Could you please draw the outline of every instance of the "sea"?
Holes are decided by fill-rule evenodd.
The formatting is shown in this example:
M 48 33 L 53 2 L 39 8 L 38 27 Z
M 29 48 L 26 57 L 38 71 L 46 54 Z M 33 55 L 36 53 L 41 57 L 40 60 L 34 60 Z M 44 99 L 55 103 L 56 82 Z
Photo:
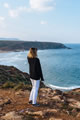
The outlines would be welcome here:
M 59 89 L 64 91 L 69 90 L 75 89 L 76 88 L 80 88 L 80 44 L 65 44 L 66 46 L 72 48 L 70 49 L 54 49 L 42 50 L 38 50 L 38 57 L 39 57 L 42 69 L 44 78 L 44 84 L 52 88 L 53 89 Z M 28 51 L 22 51 L 18 52 L 10 52 L 0 53 L 0 65 L 14 66 L 16 67 L 20 70 L 24 72 L 25 72 L 29 73 L 29 67 L 28 63 L 27 58 Z

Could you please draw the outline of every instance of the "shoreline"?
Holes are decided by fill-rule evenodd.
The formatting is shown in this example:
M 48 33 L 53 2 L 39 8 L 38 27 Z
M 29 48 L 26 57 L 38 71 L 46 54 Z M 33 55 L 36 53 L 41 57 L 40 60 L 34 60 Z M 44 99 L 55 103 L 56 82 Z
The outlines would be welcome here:
M 58 86 L 50 84 L 47 84 L 43 82 L 43 84 L 47 87 L 48 87 L 53 90 L 57 90 L 56 89 L 61 91 L 64 92 L 68 92 L 76 89 L 80 89 L 80 87 L 76 86 L 78 85 L 74 86 L 66 87 Z

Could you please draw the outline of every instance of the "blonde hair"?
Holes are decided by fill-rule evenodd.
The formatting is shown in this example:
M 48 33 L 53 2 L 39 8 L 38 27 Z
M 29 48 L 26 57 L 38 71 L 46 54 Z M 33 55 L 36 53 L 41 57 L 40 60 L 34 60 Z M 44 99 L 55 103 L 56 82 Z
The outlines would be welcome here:
M 36 58 L 37 56 L 37 48 L 30 48 L 28 55 L 29 58 Z

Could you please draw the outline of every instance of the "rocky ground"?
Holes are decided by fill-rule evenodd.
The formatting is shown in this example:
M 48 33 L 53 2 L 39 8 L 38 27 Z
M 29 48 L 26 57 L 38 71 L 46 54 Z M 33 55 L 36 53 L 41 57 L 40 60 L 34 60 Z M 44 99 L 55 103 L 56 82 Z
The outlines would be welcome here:
M 41 84 L 41 86 L 39 90 L 38 100 L 37 100 L 40 105 L 39 107 L 33 107 L 32 105 L 28 104 L 28 100 L 31 88 L 31 87 L 28 83 L 28 85 L 21 84 L 17 87 L 14 85 L 13 85 L 8 82 L 8 85 L 5 81 L 4 83 L 0 82 L 2 83 L 0 90 L 0 120 L 80 120 L 80 89 L 76 89 L 69 91 L 63 92 L 59 90 L 52 90 L 52 89 L 45 86 Z M 9 74 L 10 72 L 9 69 L 11 70 L 11 74 L 12 76 L 13 70 L 16 72 L 13 73 L 19 72 L 20 73 L 19 75 L 23 74 L 22 73 L 21 71 L 17 71 L 19 70 L 14 68 L 12 70 L 10 68 L 12 67 L 8 68 Z M 1 71 L 0 73 L 0 77 L 2 75 Z M 9 76 L 5 75 L 8 77 L 10 77 L 10 74 L 9 75 Z M 10 88 L 10 84 L 11 86 L 13 88 Z M 7 67 L 8 66 L 4 67 L 7 68 Z M 20 86 L 23 85 L 23 87 Z M 25 72 L 24 75 L 26 74 Z M 14 88 L 16 87 L 17 89 Z M 18 82 L 17 84 L 19 84 Z M 14 74 L 13 75 L 14 77 Z M 29 76 L 28 77 L 29 79 Z
M 40 107 L 33 107 L 32 105 L 28 104 L 28 100 L 30 92 L 29 90 L 20 90 L 16 91 L 12 89 L 8 89 L 6 90 L 0 89 L 0 120 L 80 120 L 80 89 L 76 89 L 68 92 L 64 92 L 57 90 L 53 90 L 49 88 L 40 88 L 39 92 L 38 101 L 40 103 Z

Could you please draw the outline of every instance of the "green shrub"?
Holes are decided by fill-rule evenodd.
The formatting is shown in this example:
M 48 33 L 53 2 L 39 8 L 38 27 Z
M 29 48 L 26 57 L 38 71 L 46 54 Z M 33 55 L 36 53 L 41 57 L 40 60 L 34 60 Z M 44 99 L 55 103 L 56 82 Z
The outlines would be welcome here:
M 24 89 L 31 91 L 32 87 L 30 83 L 30 85 L 28 84 L 27 83 L 24 87 Z
M 14 88 L 15 84 L 12 82 L 9 81 L 5 83 L 2 85 L 2 88 Z
M 26 84 L 23 82 L 15 83 L 8 81 L 7 82 L 0 86 L 0 88 L 6 89 L 7 88 L 13 88 L 15 90 L 23 89 L 24 90 L 31 90 L 32 87 L 31 84 Z
M 14 89 L 15 90 L 23 89 L 25 86 L 26 85 L 22 82 L 21 82 L 15 86 Z

